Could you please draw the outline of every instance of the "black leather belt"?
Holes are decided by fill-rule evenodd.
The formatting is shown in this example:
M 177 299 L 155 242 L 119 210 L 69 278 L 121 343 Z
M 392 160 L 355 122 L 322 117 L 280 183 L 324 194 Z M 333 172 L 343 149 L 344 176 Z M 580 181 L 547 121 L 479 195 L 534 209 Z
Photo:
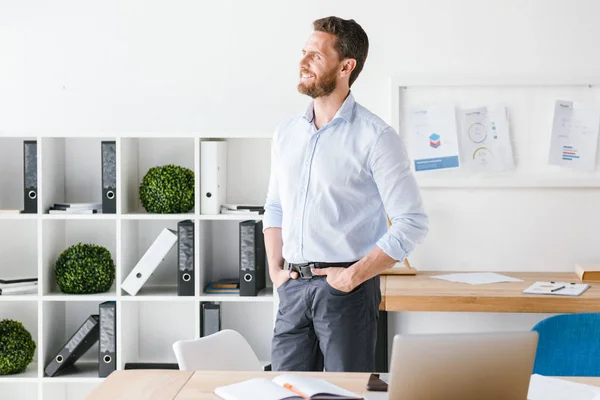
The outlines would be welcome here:
M 354 264 L 356 261 L 351 262 L 340 262 L 336 263 L 318 262 L 313 262 L 296 264 L 290 263 L 288 265 L 289 270 L 297 272 L 300 276 L 301 279 L 311 279 L 313 276 L 310 268 L 327 268 L 331 267 L 346 268 Z

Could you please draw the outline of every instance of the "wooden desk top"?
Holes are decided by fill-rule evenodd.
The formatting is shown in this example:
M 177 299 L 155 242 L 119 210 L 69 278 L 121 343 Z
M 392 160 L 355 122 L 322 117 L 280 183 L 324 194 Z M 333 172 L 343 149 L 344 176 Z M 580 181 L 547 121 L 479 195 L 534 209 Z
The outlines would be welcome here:
M 275 372 L 200 371 L 156 370 L 122 370 L 113 373 L 88 396 L 86 400 L 208 400 L 220 400 L 213 392 L 216 387 L 234 383 L 257 377 L 272 378 L 281 373 Z M 335 373 L 317 372 L 303 373 L 295 372 L 293 373 L 319 378 L 323 378 L 345 389 L 364 395 L 369 375 L 368 373 Z M 564 379 L 584 383 L 600 387 L 600 377 L 586 378 L 577 377 Z
M 430 278 L 430 276 L 453 273 L 449 271 L 421 271 L 415 276 L 386 276 L 384 285 L 385 291 L 384 310 L 389 311 L 442 311 L 540 313 L 557 313 L 600 312 L 600 283 L 589 282 L 590 288 L 580 296 L 572 297 L 568 296 L 536 295 L 523 294 L 522 291 L 537 281 L 553 281 L 580 282 L 578 277 L 573 273 L 513 272 L 499 272 L 504 275 L 524 280 L 520 282 L 509 282 L 490 284 L 475 285 L 451 282 Z

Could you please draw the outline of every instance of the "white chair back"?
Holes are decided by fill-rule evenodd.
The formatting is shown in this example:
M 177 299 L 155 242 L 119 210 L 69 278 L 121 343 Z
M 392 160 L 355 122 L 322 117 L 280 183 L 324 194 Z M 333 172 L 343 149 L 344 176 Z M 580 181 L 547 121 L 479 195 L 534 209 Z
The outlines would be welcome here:
M 238 371 L 260 371 L 263 369 L 256 355 L 247 341 L 241 334 L 234 330 L 226 329 L 205 337 L 193 340 L 182 340 L 173 344 L 173 348 L 180 370 L 196 371 L 197 370 L 217 370 L 221 371 L 225 370 Z

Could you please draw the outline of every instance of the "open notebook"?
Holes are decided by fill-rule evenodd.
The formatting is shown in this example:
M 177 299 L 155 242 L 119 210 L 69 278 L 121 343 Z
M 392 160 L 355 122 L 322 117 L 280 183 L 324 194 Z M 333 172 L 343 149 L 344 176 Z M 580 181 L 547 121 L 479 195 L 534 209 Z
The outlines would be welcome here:
M 215 388 L 215 394 L 226 400 L 261 400 L 306 399 L 323 400 L 328 399 L 343 400 L 341 399 L 356 400 L 363 399 L 360 395 L 353 393 L 322 379 L 318 379 L 292 374 L 283 374 L 276 377 L 272 380 L 261 378 L 250 379 L 242 382 Z

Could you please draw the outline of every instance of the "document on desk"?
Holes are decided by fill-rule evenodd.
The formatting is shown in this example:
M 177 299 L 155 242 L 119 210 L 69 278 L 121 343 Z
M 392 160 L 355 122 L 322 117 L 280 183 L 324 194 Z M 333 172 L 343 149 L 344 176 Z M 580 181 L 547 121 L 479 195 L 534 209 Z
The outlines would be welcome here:
M 214 391 L 216 395 L 225 400 L 299 400 L 306 399 L 317 400 L 328 399 L 351 400 L 361 400 L 362 396 L 342 388 L 323 379 L 319 379 L 293 374 L 281 374 L 270 380 L 263 378 L 256 378 L 224 386 L 217 387 Z
M 452 282 L 462 283 L 466 283 L 474 285 L 507 282 L 521 282 L 521 279 L 514 278 L 507 276 L 495 273 L 487 272 L 475 272 L 471 273 L 457 273 L 431 276 L 431 278 L 440 279 Z
M 560 379 L 547 377 L 542 375 L 534 374 L 531 377 L 527 399 L 530 400 L 600 400 L 600 388 L 594 386 L 572 382 Z
M 549 164 L 571 167 L 591 171 L 595 169 L 598 138 L 600 127 L 600 105 L 592 103 L 565 101 L 556 101 L 552 131 L 549 160 Z
M 589 284 L 569 282 L 558 282 L 550 281 L 552 282 L 537 281 L 522 292 L 528 294 L 543 294 L 565 296 L 579 296 L 589 288 Z

